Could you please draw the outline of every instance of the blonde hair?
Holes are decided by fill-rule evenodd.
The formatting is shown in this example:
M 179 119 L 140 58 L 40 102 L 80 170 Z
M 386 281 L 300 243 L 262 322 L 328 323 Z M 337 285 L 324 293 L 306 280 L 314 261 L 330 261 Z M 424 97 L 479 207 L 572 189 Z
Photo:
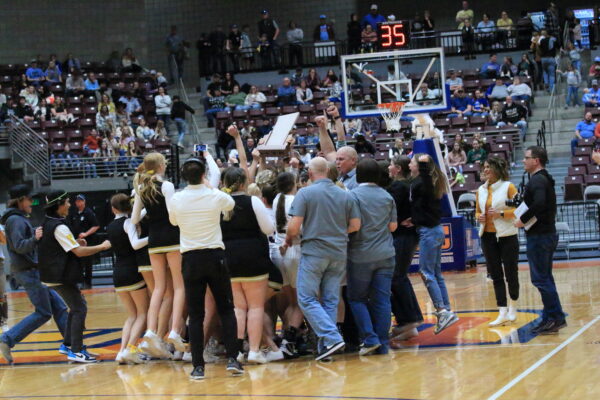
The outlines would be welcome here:
M 267 169 L 257 173 L 255 180 L 256 185 L 262 190 L 263 187 L 268 185 L 270 186 L 274 186 L 277 178 L 277 176 L 274 171 L 270 170 L 271 169 Z
M 428 155 L 428 162 L 427 160 L 429 174 L 432 178 L 434 193 L 435 197 L 439 199 L 445 194 L 447 193 L 446 176 L 435 162 L 432 157 Z M 420 157 L 428 154 L 422 153 L 416 154 L 412 158 L 418 161 Z
M 223 187 L 221 190 L 226 193 L 230 194 L 241 191 L 244 187 L 247 181 L 247 177 L 245 172 L 242 168 L 234 167 L 230 167 L 223 171 L 222 176 Z M 223 212 L 223 221 L 230 221 L 233 215 L 235 208 L 234 206 L 234 210 Z
M 260 187 L 257 183 L 250 183 L 252 184 L 248 185 L 247 192 L 248 195 L 253 196 L 260 198 L 262 197 L 262 191 Z
M 138 168 L 133 183 L 136 193 L 141 199 L 144 204 L 147 205 L 158 201 L 157 197 L 161 194 L 154 183 L 157 179 L 157 170 L 162 166 L 166 165 L 166 159 L 161 153 L 153 152 L 146 155 L 143 161 Z

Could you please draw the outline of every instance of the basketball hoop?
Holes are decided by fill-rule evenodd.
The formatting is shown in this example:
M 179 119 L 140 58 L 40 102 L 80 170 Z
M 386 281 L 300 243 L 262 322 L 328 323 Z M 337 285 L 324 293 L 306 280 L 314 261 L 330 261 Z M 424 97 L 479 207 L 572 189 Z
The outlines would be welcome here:
M 384 120 L 386 124 L 386 131 L 400 132 L 401 128 L 400 119 L 406 102 L 391 102 L 389 103 L 385 103 L 377 104 L 377 107 L 380 111 L 381 115 Z

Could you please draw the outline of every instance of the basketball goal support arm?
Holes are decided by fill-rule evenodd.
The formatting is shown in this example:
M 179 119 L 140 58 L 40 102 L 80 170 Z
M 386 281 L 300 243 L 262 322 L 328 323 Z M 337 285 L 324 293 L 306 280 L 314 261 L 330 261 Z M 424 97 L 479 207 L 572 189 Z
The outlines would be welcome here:
M 416 88 L 411 96 L 409 103 L 413 104 L 414 99 L 426 77 L 432 67 L 434 62 L 436 61 L 437 57 L 432 57 L 428 66 L 422 76 Z
M 395 97 L 396 93 L 390 88 L 386 85 L 382 83 L 376 78 L 369 74 L 365 72 L 355 63 L 351 65 L 365 75 L 365 76 L 370 79 L 377 84 L 377 83 L 381 83 L 381 87 L 387 91 Z

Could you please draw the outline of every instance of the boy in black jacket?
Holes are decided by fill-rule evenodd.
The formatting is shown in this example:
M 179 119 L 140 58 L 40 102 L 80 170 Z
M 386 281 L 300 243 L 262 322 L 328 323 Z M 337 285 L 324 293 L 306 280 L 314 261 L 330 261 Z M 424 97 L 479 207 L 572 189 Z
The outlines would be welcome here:
M 513 125 L 517 126 L 521 130 L 520 134 L 522 142 L 524 143 L 527 129 L 527 121 L 526 123 L 527 112 L 526 108 L 521 105 L 514 102 L 512 97 L 508 96 L 506 99 L 506 103 L 502 111 L 501 116 L 501 120 L 498 124 L 499 128 L 500 127 L 508 125 Z

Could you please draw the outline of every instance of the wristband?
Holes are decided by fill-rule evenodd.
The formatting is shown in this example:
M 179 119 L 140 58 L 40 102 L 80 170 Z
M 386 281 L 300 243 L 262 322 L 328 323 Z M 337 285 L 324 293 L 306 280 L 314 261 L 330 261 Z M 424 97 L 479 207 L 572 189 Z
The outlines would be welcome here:
M 341 119 L 341 116 L 337 115 L 339 116 L 333 117 L 334 120 L 338 120 Z

